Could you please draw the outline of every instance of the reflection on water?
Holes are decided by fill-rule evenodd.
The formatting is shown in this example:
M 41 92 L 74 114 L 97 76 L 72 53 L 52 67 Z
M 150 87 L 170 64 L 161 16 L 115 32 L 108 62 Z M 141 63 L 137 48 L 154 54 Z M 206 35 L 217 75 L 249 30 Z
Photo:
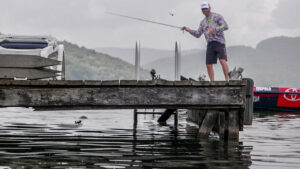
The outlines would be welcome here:
M 249 146 L 253 146 L 253 151 L 251 152 L 251 156 L 253 164 L 250 168 L 279 169 L 283 169 L 300 168 L 300 131 L 299 133 L 300 125 L 300 113 L 288 113 L 284 112 L 280 113 L 270 112 L 256 112 L 253 126 L 247 126 L 244 132 L 241 133 L 240 140 L 245 144 Z
M 257 115 L 253 126 L 247 127 L 241 134 L 241 142 L 237 144 L 227 144 L 220 142 L 213 136 L 208 140 L 198 141 L 194 138 L 197 131 L 194 125 L 186 122 L 186 113 L 180 113 L 178 131 L 173 126 L 173 119 L 168 120 L 170 125 L 162 126 L 158 125 L 156 121 L 159 116 L 145 115 L 139 115 L 137 130 L 133 130 L 133 112 L 129 110 L 76 111 L 35 112 L 31 109 L 19 108 L 6 108 L 0 110 L 1 114 L 0 121 L 0 166 L 11 168 L 131 168 L 228 168 L 264 168 L 270 166 L 277 168 L 294 167 L 300 164 L 296 160 L 299 156 L 299 140 L 299 136 L 295 127 L 299 128 L 299 120 L 296 115 L 282 117 L 277 114 L 262 116 Z M 73 122 L 81 120 L 80 125 Z

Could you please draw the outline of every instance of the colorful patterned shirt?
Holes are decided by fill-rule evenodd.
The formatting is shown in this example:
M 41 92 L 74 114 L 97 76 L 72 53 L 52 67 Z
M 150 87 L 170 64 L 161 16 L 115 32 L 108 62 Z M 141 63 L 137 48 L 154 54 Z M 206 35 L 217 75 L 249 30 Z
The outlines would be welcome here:
M 204 33 L 207 42 L 216 41 L 221 42 L 219 43 L 225 44 L 225 40 L 224 33 L 223 31 L 228 30 L 228 26 L 226 22 L 223 17 L 219 14 L 215 13 L 211 13 L 211 16 L 204 18 L 201 22 L 198 30 L 196 31 L 191 32 L 192 35 L 198 38 Z M 208 28 L 211 28 L 209 27 L 215 28 L 215 31 L 210 35 L 208 35 Z

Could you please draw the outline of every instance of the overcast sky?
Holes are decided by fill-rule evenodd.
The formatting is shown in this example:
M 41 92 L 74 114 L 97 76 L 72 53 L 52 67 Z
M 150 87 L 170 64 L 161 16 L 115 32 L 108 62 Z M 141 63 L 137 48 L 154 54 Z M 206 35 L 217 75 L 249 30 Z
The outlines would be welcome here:
M 206 43 L 203 37 L 199 39 L 194 38 L 187 33 L 184 34 L 180 31 L 170 28 L 112 16 L 105 14 L 105 11 L 110 11 L 132 16 L 145 18 L 180 26 L 188 26 L 197 30 L 200 21 L 204 18 L 200 8 L 201 0 L 1 0 L 0 11 L 1 11 L 0 20 L 0 32 L 7 34 L 13 34 L 36 35 L 43 34 L 52 35 L 61 40 L 65 40 L 85 46 L 89 48 L 104 47 L 134 47 L 135 40 L 141 40 L 143 47 L 166 49 L 173 49 L 175 40 L 181 40 L 183 49 L 204 48 Z M 285 35 L 286 36 L 300 36 L 300 9 L 300 0 L 208 0 L 211 4 L 213 11 L 222 14 L 228 23 L 230 30 L 226 32 L 227 45 L 247 45 L 255 47 L 258 42 L 269 37 Z M 170 11 L 176 14 L 174 16 L 168 15 Z

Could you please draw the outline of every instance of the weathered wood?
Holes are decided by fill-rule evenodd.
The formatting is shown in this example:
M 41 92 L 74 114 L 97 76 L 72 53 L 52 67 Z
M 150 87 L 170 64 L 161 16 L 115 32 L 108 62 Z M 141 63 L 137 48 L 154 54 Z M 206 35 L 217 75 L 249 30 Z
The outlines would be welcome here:
M 53 77 L 59 76 L 57 75 L 58 71 L 56 71 L 48 69 L 34 69 L 16 68 L 0 68 L 0 79 L 14 79 L 15 77 L 20 78 L 26 78 L 30 80 L 43 79 Z
M 229 85 L 247 85 L 247 82 L 244 80 L 240 81 L 242 80 L 229 80 L 228 83 L 229 81 Z
M 162 114 L 158 120 L 159 123 L 166 123 L 166 122 L 171 116 L 172 115 L 175 113 L 176 109 L 166 109 L 164 113 Z
M 25 80 L 23 81 L 11 81 L 11 85 L 18 86 L 27 86 L 31 84 L 30 81 Z
M 134 122 L 133 126 L 134 124 L 134 129 L 138 128 L 137 127 L 138 121 L 138 114 L 137 109 L 134 109 Z
M 36 87 L 44 86 L 44 87 L 49 85 L 49 81 L 47 80 L 42 80 L 44 81 L 40 80 L 36 80 L 34 81 L 30 81 L 30 86 L 38 86 Z
M 172 81 L 170 81 L 158 79 L 159 80 L 155 80 L 155 85 L 158 86 L 173 86 L 174 84 L 174 82 Z
M 155 82 L 155 80 L 151 80 L 153 81 L 139 81 L 137 82 L 137 86 L 146 87 L 152 87 L 156 85 Z
M 187 80 L 185 81 L 176 81 L 174 82 L 174 86 L 191 86 L 192 85 L 191 81 Z
M 225 90 L 227 87 L 237 87 L 242 88 L 245 90 L 244 92 L 246 93 L 246 81 L 236 81 L 235 83 L 231 84 L 228 83 L 230 82 L 222 81 L 211 82 L 205 81 L 191 81 L 186 83 L 190 83 L 193 85 L 189 85 L 177 83 L 176 86 L 177 87 L 193 88 L 196 87 L 216 87 L 223 88 L 224 86 Z M 151 81 L 138 81 L 137 84 L 139 86 L 149 87 L 154 86 L 158 86 L 164 83 L 165 84 L 169 84 L 166 86 L 174 86 L 174 81 L 158 80 L 155 80 Z M 120 81 L 118 80 L 115 80 L 111 81 L 86 81 L 84 82 L 98 83 L 102 83 L 106 86 L 120 86 L 120 82 L 121 84 L 123 80 Z M 15 80 L 0 80 L 0 86 L 2 86 L 1 84 L 7 83 L 11 83 L 13 81 L 17 81 Z M 73 82 L 75 81 L 62 81 L 64 82 L 66 87 L 69 86 L 73 86 Z M 93 86 L 96 84 L 90 84 L 92 85 L 86 84 L 84 85 L 87 86 Z M 29 86 L 28 87 L 34 86 L 36 85 L 32 84 Z M 133 86 L 131 87 L 135 87 L 137 86 Z M 128 83 L 128 80 L 124 80 L 127 81 Z
M 49 86 L 53 87 L 66 86 L 67 84 L 67 82 L 66 81 L 54 80 L 53 81 L 49 81 Z M 77 81 L 71 81 L 73 82 L 67 85 L 70 86 L 75 86 L 79 87 L 82 86 L 82 88 L 85 84 L 84 81 L 80 81 L 81 80 Z
M 178 111 L 177 109 L 174 113 L 174 126 L 175 130 L 178 130 Z
M 199 125 L 201 125 L 203 120 L 204 119 L 207 112 L 208 111 L 204 109 L 200 110 L 195 109 L 191 109 L 187 111 L 188 116 L 188 120 Z
M 230 108 L 239 109 L 245 107 L 245 87 L 242 82 L 231 85 L 219 86 L 228 82 L 216 82 L 217 86 L 202 86 L 201 84 L 188 86 L 185 84 L 169 85 L 174 83 L 163 81 L 164 85 L 161 83 L 158 84 L 154 81 L 138 81 L 136 86 L 134 81 L 61 81 L 22 81 L 0 80 L 0 107 L 52 107 L 58 109 L 78 109 L 94 109 L 111 108 L 115 109 L 124 108 L 156 108 L 179 109 L 219 109 Z
M 243 124 L 248 125 L 252 125 L 253 117 L 253 111 L 254 107 L 253 102 L 254 94 L 253 90 L 254 86 L 254 81 L 252 79 L 246 78 L 248 79 L 243 79 L 247 81 L 246 96 L 246 106 L 245 111 L 242 117 L 243 118 L 242 121 L 243 119 Z
M 227 121 L 228 125 L 227 134 L 228 132 L 227 136 L 227 140 L 230 141 L 234 141 L 239 139 L 239 110 L 230 110 L 232 111 L 228 112 L 228 119 Z
M 206 87 L 204 86 L 209 86 L 212 84 L 208 81 L 191 81 L 192 86 L 201 86 Z M 224 86 L 228 84 L 226 83 L 227 84 L 222 83 L 221 82 L 219 86 Z M 216 84 L 218 84 L 217 81 Z
M 112 80 L 114 81 L 102 81 L 102 86 L 119 86 L 120 85 L 120 81 L 116 80 Z
M 240 109 L 239 112 L 239 122 L 238 120 L 239 124 L 239 131 L 244 131 L 244 115 L 245 109 Z
M 0 80 L 0 86 L 10 86 L 12 82 L 11 80 Z
M 215 125 L 215 124 L 217 120 L 218 114 L 219 112 L 215 110 L 209 110 L 206 114 L 206 115 L 201 125 L 200 126 L 198 134 L 198 138 L 208 138 L 209 135 Z
M 102 85 L 102 81 L 97 81 L 87 80 L 89 81 L 84 81 L 84 85 L 87 86 L 94 87 L 92 86 L 96 87 L 100 87 Z
M 219 111 L 218 122 L 218 132 L 220 140 L 224 140 L 225 136 L 225 112 L 221 111 L 220 113 Z
M 216 86 L 220 85 L 221 86 L 226 85 L 224 86 L 229 85 L 229 82 L 226 81 L 225 84 L 221 84 L 216 81 L 211 81 L 209 85 L 212 86 Z
M 188 110 L 188 120 L 197 124 L 200 126 L 201 132 L 198 133 L 202 133 L 202 138 L 203 138 L 207 137 L 212 130 L 213 130 L 219 134 L 220 140 L 227 141 L 237 141 L 239 138 L 239 129 L 241 124 L 239 124 L 240 112 L 243 109 L 225 109 L 228 111 L 224 112 L 224 110 L 219 109 L 221 110 L 216 110 L 214 111 L 219 111 L 216 118 L 216 122 L 212 119 L 216 117 L 212 116 L 211 110 Z M 208 115 L 206 114 L 211 113 Z M 208 126 L 210 127 L 205 127 Z
M 29 55 L 14 55 L 0 54 L 0 67 L 3 68 L 39 68 L 57 65 L 60 65 L 61 63 L 61 62 L 56 60 L 45 58 L 39 56 Z
M 121 82 L 120 80 L 120 85 L 123 86 L 137 86 L 137 82 L 139 81 L 136 80 L 122 80 Z
M 97 106 L 105 108 L 105 107 L 126 108 L 135 108 L 135 106 L 143 108 L 183 108 L 187 108 L 216 107 L 220 108 L 229 107 L 234 107 L 239 108 L 244 106 L 243 98 L 244 96 L 240 88 L 233 87 L 223 88 L 196 88 L 174 87 L 157 87 L 153 88 L 145 87 L 104 87 L 102 82 L 102 87 L 98 88 L 76 87 L 75 86 L 66 88 L 62 86 L 52 84 L 56 82 L 49 82 L 49 86 L 41 88 L 39 87 L 31 87 L 29 88 L 25 87 L 19 88 L 10 86 L 9 88 L 4 86 L 0 87 L 0 106 L 5 107 L 20 107 L 59 106 Z

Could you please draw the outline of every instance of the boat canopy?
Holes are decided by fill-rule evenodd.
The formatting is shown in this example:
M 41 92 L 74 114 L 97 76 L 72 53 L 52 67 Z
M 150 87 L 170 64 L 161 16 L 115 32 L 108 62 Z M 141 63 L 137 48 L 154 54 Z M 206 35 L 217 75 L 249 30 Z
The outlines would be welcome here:
M 4 48 L 11 49 L 43 49 L 49 46 L 56 45 L 56 41 L 53 37 L 47 36 L 18 36 L 12 35 L 14 36 L 5 35 L 1 35 L 0 38 L 0 46 Z
M 48 43 L 46 42 L 13 42 L 6 40 L 1 42 L 0 41 L 0 46 L 4 48 L 13 49 L 42 49 L 48 47 Z

